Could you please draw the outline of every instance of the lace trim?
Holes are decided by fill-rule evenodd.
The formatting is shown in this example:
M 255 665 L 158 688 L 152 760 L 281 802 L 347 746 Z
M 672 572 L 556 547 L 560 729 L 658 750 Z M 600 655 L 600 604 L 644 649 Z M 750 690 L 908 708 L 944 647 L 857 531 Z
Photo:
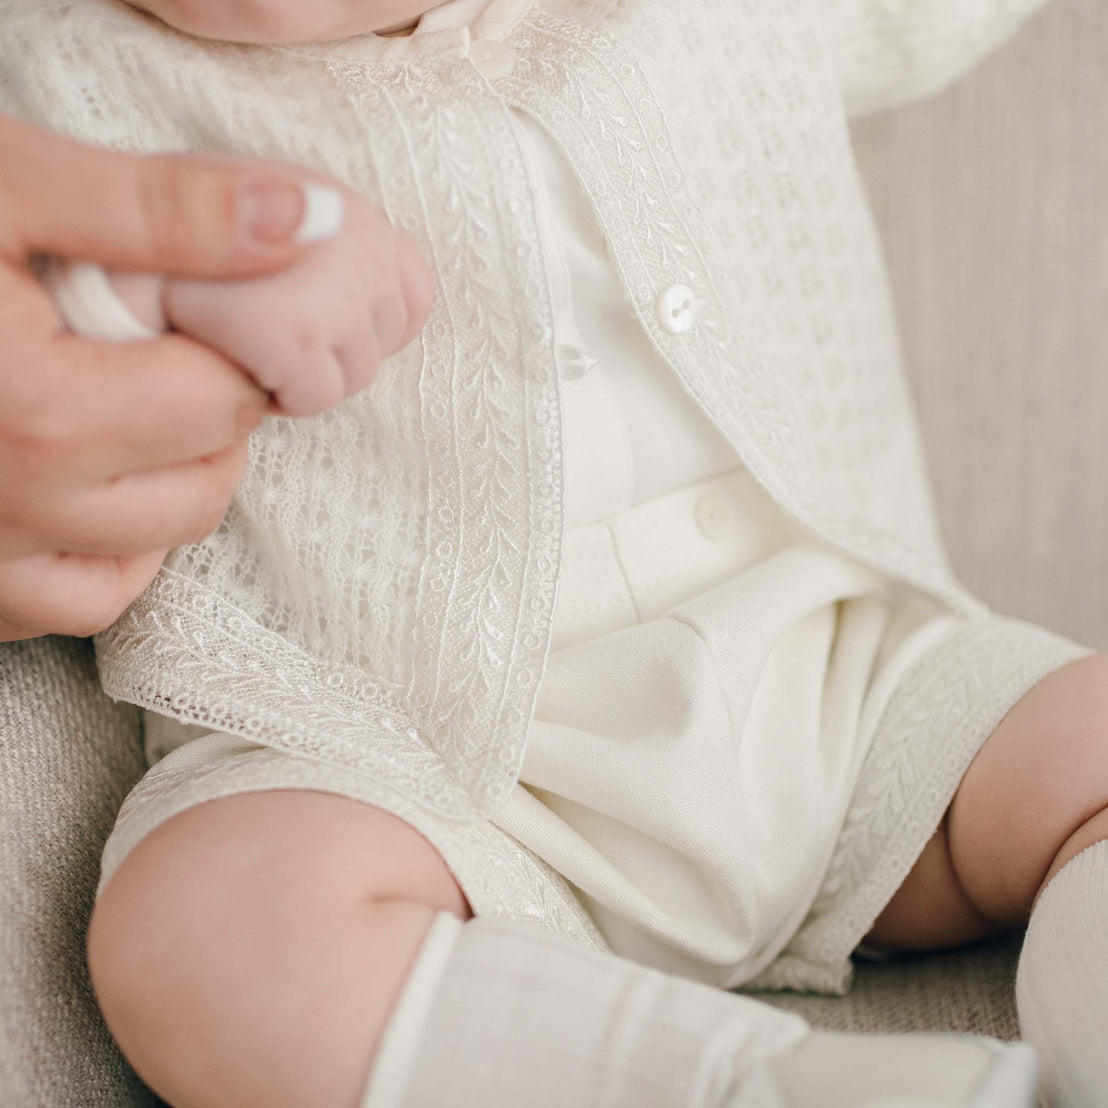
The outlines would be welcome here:
M 392 140 L 369 134 L 379 164 L 393 167 L 383 184 L 386 208 L 399 225 L 417 237 L 436 264 L 445 309 L 426 331 L 421 417 L 429 482 L 425 559 L 416 602 L 413 677 L 407 700 L 420 728 L 482 812 L 491 813 L 504 803 L 518 774 L 549 637 L 562 539 L 562 469 L 560 411 L 551 308 L 537 227 L 527 208 L 526 177 L 508 111 L 464 58 L 432 71 L 408 67 L 382 77 L 358 66 L 328 66 L 363 118 L 389 115 L 385 136 L 403 135 L 403 151 Z
M 202 767 L 186 767 L 170 771 L 152 769 L 127 797 L 104 851 L 98 895 L 128 853 L 155 828 L 173 816 L 200 803 L 240 793 L 276 789 L 309 789 L 330 792 L 372 804 L 401 817 L 429 840 L 450 867 L 476 914 L 534 922 L 593 949 L 607 950 L 607 945 L 566 881 L 536 855 L 486 820 L 460 824 L 435 818 L 406 795 L 364 775 L 295 758 L 264 748 L 255 748 L 224 756 Z
M 941 819 L 970 762 L 1012 706 L 1046 674 L 1092 651 L 1029 623 L 992 617 L 952 628 L 898 685 L 884 712 L 824 880 L 806 921 L 776 961 L 743 988 L 846 993 L 852 978 L 851 954 L 906 876 Z
M 231 734 L 306 758 L 382 778 L 434 813 L 455 818 L 473 817 L 474 809 L 468 795 L 439 756 L 425 743 L 403 705 L 402 692 L 357 670 L 316 662 L 280 636 L 263 629 L 218 595 L 164 568 L 151 586 L 112 629 L 98 638 L 100 680 L 108 694 L 187 723 Z

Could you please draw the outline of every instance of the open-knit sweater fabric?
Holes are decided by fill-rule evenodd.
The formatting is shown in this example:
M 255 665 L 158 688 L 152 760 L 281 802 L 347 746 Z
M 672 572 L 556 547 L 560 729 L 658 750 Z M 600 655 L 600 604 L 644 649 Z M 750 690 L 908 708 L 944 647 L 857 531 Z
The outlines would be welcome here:
M 564 532 L 559 386 L 550 299 L 530 189 L 510 111 L 530 114 L 566 152 L 589 196 L 641 326 L 753 475 L 790 515 L 825 542 L 971 619 L 986 611 L 954 578 L 942 547 L 907 389 L 880 248 L 851 154 L 846 118 L 937 89 L 995 45 L 1043 0 L 494 0 L 475 26 L 395 40 L 369 35 L 337 44 L 286 48 L 215 45 L 182 35 L 114 0 L 0 0 L 0 109 L 99 144 L 136 151 L 222 150 L 284 158 L 330 171 L 357 187 L 419 241 L 437 273 L 437 301 L 420 341 L 386 363 L 373 387 L 315 421 L 271 420 L 254 436 L 248 473 L 222 526 L 208 541 L 175 551 L 150 589 L 98 643 L 101 677 L 110 694 L 190 722 L 387 780 L 437 817 L 465 821 L 496 812 L 515 781 L 547 648 Z M 659 322 L 658 297 L 677 284 L 694 293 L 698 325 L 675 334 Z M 510 72 L 488 77 L 473 63 L 472 44 L 498 38 L 514 51 Z

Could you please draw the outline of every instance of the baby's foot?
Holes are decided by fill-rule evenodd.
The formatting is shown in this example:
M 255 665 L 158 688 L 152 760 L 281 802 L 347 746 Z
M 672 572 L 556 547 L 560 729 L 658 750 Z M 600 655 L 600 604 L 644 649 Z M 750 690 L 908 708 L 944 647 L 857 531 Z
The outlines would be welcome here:
M 211 346 L 235 363 L 272 397 L 274 411 L 288 416 L 309 416 L 323 412 L 371 384 L 380 364 L 414 339 L 427 318 L 433 294 L 433 277 L 414 242 L 393 228 L 384 213 L 354 193 L 316 187 L 308 196 L 334 195 L 341 204 L 316 204 L 317 214 L 305 218 L 311 249 L 285 270 L 260 277 L 214 281 L 107 271 L 96 265 L 55 262 L 43 267 L 42 276 L 68 328 L 87 337 L 116 341 L 151 339 L 171 328 Z M 330 233 L 338 222 L 342 233 Z
M 1009 1044 L 981 1037 L 937 1034 L 871 1035 L 814 1032 L 797 1049 L 765 1065 L 744 1087 L 735 1108 L 1031 1108 L 1035 1104 L 1037 1065 L 1034 1051 L 1023 1043 Z

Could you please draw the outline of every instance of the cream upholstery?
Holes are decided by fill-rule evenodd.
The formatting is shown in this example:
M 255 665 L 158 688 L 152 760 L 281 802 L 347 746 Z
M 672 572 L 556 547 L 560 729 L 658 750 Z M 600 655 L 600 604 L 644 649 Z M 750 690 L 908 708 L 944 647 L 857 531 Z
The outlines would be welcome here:
M 71 639 L 43 639 L 28 643 L 0 645 L 0 1104 L 8 1108 L 101 1108 L 152 1103 L 115 1048 L 98 1015 L 85 970 L 83 936 L 95 890 L 100 851 L 123 797 L 142 772 L 138 710 L 113 704 L 98 689 L 90 643 Z
M 936 99 L 859 124 L 856 142 L 886 242 L 941 513 L 955 566 L 971 589 L 1003 613 L 1028 618 L 1092 645 L 1108 649 L 1108 577 L 1099 564 L 1108 544 L 1108 500 L 1102 476 L 1108 467 L 1108 205 L 1108 150 L 1103 131 L 1108 105 L 1108 10 L 1100 0 L 1059 0 L 974 75 Z M 96 859 L 119 800 L 139 772 L 137 720 L 132 710 L 112 706 L 94 691 L 87 644 L 49 640 L 0 648 L 0 1102 L 10 1108 L 79 1104 L 92 1108 L 148 1103 L 99 1025 L 83 971 L 81 936 L 94 887 Z M 1016 1032 L 1011 996 L 1016 942 L 862 968 L 854 993 L 845 1000 L 789 996 L 777 1000 L 819 1024 L 846 1029 L 951 1028 L 1011 1036 Z

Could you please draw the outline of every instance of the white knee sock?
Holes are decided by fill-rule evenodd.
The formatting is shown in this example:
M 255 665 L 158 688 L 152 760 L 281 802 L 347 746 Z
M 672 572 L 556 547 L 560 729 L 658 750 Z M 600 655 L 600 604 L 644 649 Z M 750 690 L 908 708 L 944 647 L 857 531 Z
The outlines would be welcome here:
M 747 1102 L 734 1094 L 763 1060 L 790 1050 L 809 1035 L 805 1021 L 750 999 L 649 969 L 616 956 L 586 949 L 528 924 L 479 917 L 464 923 L 446 912 L 437 915 L 383 1036 L 361 1108 L 655 1108 L 720 1108 Z
M 1108 842 L 1100 842 L 1080 853 L 1058 872 L 1043 891 L 1032 913 L 1017 972 L 1017 1004 L 1023 1037 L 1039 1050 L 1044 1092 L 1051 1108 L 1098 1108 L 1108 1103 Z

